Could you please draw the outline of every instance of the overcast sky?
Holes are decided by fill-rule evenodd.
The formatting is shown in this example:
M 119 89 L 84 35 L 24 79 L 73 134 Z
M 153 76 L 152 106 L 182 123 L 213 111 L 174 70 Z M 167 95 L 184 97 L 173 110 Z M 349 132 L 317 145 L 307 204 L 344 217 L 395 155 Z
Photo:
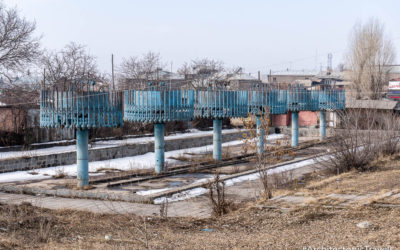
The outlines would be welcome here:
M 298 70 L 319 68 L 321 64 L 326 68 L 328 52 L 333 52 L 333 66 L 343 61 L 343 57 L 351 30 L 356 22 L 365 21 L 372 17 L 378 18 L 385 23 L 388 35 L 392 38 L 397 51 L 400 51 L 400 1 L 337 0 L 333 1 L 313 0 L 280 1 L 254 0 L 201 0 L 196 1 L 182 0 L 139 1 L 125 0 L 3 0 L 4 4 L 11 7 L 17 6 L 23 16 L 30 20 L 35 20 L 37 24 L 37 33 L 43 35 L 42 44 L 49 49 L 60 49 L 66 44 L 73 41 L 86 45 L 97 58 L 100 70 L 109 72 L 111 67 L 110 58 L 113 52 L 117 64 L 124 57 L 137 56 L 150 51 L 159 52 L 166 63 L 173 62 L 174 72 L 183 62 L 206 57 L 224 61 L 227 66 L 243 66 L 247 72 L 256 73 L 259 69 L 264 73 L 289 68 Z M 400 59 L 400 53 L 397 53 L 397 63 Z

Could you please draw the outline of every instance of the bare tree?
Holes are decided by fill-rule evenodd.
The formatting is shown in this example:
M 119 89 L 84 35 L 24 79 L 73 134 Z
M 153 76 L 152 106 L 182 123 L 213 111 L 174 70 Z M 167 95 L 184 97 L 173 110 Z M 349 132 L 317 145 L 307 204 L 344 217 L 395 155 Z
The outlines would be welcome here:
M 125 89 L 131 87 L 146 87 L 149 81 L 159 80 L 163 80 L 160 74 L 161 71 L 165 66 L 159 53 L 155 53 L 151 51 L 140 57 L 131 57 L 124 59 L 119 68 L 119 87 Z
M 39 95 L 40 85 L 40 81 L 34 82 L 23 82 L 16 84 L 13 82 L 11 82 L 11 85 L 6 88 L 3 88 L 0 94 L 0 102 L 12 105 L 26 106 L 30 106 L 35 103 L 39 101 L 40 93 Z
M 224 70 L 225 72 L 224 63 L 221 61 L 205 58 L 203 59 L 198 59 L 194 60 L 190 63 L 184 63 L 178 71 L 179 74 L 183 75 L 188 82 L 191 87 L 198 88 L 203 88 L 211 86 L 218 81 L 224 81 Z
M 39 42 L 40 38 L 34 36 L 34 32 L 36 28 L 35 22 L 31 22 L 20 16 L 19 11 L 15 8 L 7 8 L 2 4 L 0 2 L 0 75 L 5 77 L 9 80 L 11 80 L 10 74 L 14 73 L 15 71 L 19 71 L 28 64 L 34 62 L 40 53 L 40 46 Z
M 42 60 L 42 64 L 46 71 L 46 80 L 51 83 L 56 83 L 62 81 L 70 81 L 78 79 L 97 79 L 101 78 L 101 77 L 97 69 L 97 65 L 95 57 L 89 54 L 85 47 L 85 46 L 72 42 L 67 45 L 60 51 L 56 52 L 48 52 L 43 55 Z
M 385 34 L 384 26 L 378 19 L 371 19 L 365 24 L 358 23 L 354 26 L 349 46 L 349 50 L 347 56 L 347 61 L 349 68 L 352 72 L 351 77 L 354 83 L 353 87 L 357 94 L 357 98 L 368 96 L 371 99 L 380 99 L 382 95 L 381 93 L 385 84 L 387 83 L 390 70 L 395 58 L 395 50 L 391 40 L 386 37 Z

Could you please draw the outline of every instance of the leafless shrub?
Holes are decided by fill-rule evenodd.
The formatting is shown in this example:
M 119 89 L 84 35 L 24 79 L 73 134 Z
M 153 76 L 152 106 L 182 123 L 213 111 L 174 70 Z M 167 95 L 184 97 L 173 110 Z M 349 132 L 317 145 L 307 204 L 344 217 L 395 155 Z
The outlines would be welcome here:
M 390 112 L 386 113 L 385 113 L 380 116 L 381 126 L 381 141 L 380 145 L 381 153 L 384 155 L 393 155 L 399 152 L 399 145 L 400 139 L 399 135 L 400 125 L 399 120 L 399 116 Z
M 251 151 L 255 151 L 257 148 L 257 141 L 262 140 L 264 145 L 264 149 L 262 153 L 256 153 L 255 166 L 259 175 L 259 180 L 261 185 L 262 193 L 261 191 L 263 199 L 268 199 L 272 198 L 271 186 L 269 182 L 267 166 L 271 163 L 271 159 L 268 155 L 269 151 L 276 150 L 275 146 L 269 148 L 265 146 L 266 142 L 266 135 L 261 137 L 255 128 L 256 117 L 253 115 L 246 119 L 242 119 L 246 131 L 243 133 L 242 138 L 243 143 L 242 150 L 246 152 Z M 269 116 L 267 111 L 262 115 L 260 115 L 261 125 L 260 127 L 265 131 L 269 131 Z
M 49 220 L 44 217 L 41 217 L 38 224 L 39 226 L 37 233 L 38 241 L 40 242 L 44 242 L 44 243 L 48 242 L 49 238 L 50 238 L 51 232 L 53 225 Z
M 149 233 L 147 227 L 147 222 L 145 217 L 139 217 L 137 222 L 135 224 L 133 220 L 134 218 L 133 216 L 132 219 L 132 223 L 135 229 L 135 231 L 142 237 L 135 238 L 147 249 L 149 249 L 149 244 L 150 240 Z
M 64 178 L 68 175 L 67 174 L 64 169 L 65 168 L 57 168 L 55 171 L 55 175 L 54 173 L 53 178 L 58 179 Z
M 291 185 L 294 178 L 293 177 L 293 171 L 284 171 L 286 172 L 275 173 L 271 175 L 272 183 L 274 188 L 276 189 L 283 188 L 287 187 Z
M 329 170 L 335 174 L 346 172 L 355 169 L 361 171 L 371 170 L 373 167 L 370 163 L 379 155 L 380 149 L 380 137 L 376 130 L 377 126 L 378 118 L 377 112 L 374 110 L 353 109 L 348 111 L 338 112 L 341 120 L 342 129 L 336 130 L 333 138 L 333 142 L 329 144 L 329 150 L 332 154 L 327 161 L 321 164 L 328 167 Z
M 209 190 L 209 200 L 210 200 L 213 212 L 213 215 L 217 217 L 221 216 L 229 212 L 233 204 L 232 202 L 226 200 L 225 195 L 225 184 L 221 179 L 220 181 L 220 176 L 218 172 L 214 175 L 214 179 L 209 182 L 207 186 Z
M 258 173 L 259 175 L 259 179 L 262 186 L 262 196 L 264 199 L 268 199 L 272 198 L 272 193 L 268 178 L 268 170 L 264 168 L 261 166 L 257 166 Z
M 168 217 L 168 199 L 165 199 L 163 203 L 161 203 L 160 208 L 160 217 L 163 219 L 167 219 Z
M 240 166 L 238 165 L 234 165 L 232 168 L 232 172 L 235 174 L 240 172 Z

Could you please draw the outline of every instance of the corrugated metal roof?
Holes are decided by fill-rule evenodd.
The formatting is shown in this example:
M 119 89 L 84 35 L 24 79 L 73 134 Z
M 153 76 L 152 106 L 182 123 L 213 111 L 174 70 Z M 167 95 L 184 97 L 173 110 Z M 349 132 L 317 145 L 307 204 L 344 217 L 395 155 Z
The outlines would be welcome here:
M 369 109 L 388 110 L 392 110 L 397 109 L 396 107 L 398 103 L 397 101 L 393 101 L 385 99 L 379 100 L 365 100 L 347 99 L 346 102 L 346 108 L 355 109 Z

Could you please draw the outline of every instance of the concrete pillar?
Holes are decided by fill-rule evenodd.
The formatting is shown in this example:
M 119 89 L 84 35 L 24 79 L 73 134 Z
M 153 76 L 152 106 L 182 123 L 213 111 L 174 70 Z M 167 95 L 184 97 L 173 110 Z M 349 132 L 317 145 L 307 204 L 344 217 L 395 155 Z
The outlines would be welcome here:
M 292 147 L 296 147 L 298 146 L 299 138 L 299 112 L 292 112 L 291 120 L 292 124 L 291 123 L 292 134 L 292 138 L 291 143 Z
M 326 137 L 326 111 L 320 111 L 320 140 L 324 140 Z
M 76 140 L 77 146 L 77 179 L 78 183 L 77 184 L 78 188 L 83 188 L 89 185 L 88 163 L 88 129 L 79 129 L 76 131 L 77 135 L 77 142 Z
M 263 127 L 262 128 L 262 123 L 261 116 L 257 116 L 257 122 L 256 120 L 257 129 L 256 134 L 257 132 L 257 152 L 258 154 L 262 154 L 264 149 L 264 143 L 265 131 Z
M 164 137 L 164 133 L 165 125 L 162 123 L 158 123 L 154 124 L 154 130 L 155 142 L 154 146 L 155 154 L 155 171 L 156 173 L 160 173 L 164 171 L 164 165 L 165 159 L 164 152 L 165 148 Z
M 222 157 L 222 119 L 214 119 L 213 122 L 213 159 L 217 161 L 221 161 Z

